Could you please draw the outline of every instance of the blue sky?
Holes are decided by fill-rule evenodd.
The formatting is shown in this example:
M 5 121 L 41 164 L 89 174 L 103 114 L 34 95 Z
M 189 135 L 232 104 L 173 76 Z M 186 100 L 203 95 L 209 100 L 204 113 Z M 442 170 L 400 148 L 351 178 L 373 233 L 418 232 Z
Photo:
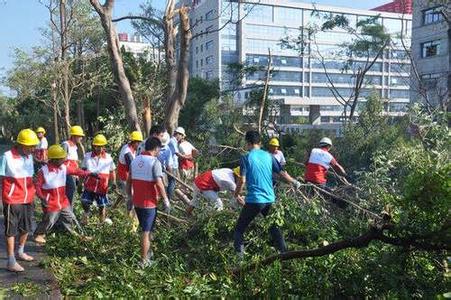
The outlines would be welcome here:
M 0 0 L 0 75 L 2 78 L 11 66 L 13 61 L 11 56 L 13 48 L 21 48 L 25 50 L 30 50 L 33 46 L 41 44 L 41 40 L 39 28 L 44 27 L 48 21 L 48 13 L 45 7 L 37 0 Z M 391 1 L 389 0 L 316 0 L 315 3 L 347 7 L 369 9 Z M 133 13 L 140 13 L 139 5 L 146 0 L 116 0 L 114 11 L 115 16 L 121 16 Z M 131 32 L 132 29 L 128 22 L 121 22 L 118 26 L 118 32 Z M 163 9 L 166 0 L 153 0 L 152 3 L 158 8 Z M 0 85 L 0 92 L 3 90 Z

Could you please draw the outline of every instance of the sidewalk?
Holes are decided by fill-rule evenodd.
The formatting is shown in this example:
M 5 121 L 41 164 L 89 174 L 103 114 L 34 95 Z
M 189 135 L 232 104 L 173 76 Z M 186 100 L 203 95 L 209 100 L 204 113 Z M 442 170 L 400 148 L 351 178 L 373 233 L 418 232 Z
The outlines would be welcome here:
M 18 284 L 22 284 L 29 283 L 33 288 L 33 290 L 39 290 L 39 293 L 32 296 L 32 298 L 53 299 L 57 299 L 62 298 L 56 282 L 52 274 L 39 266 L 39 262 L 45 255 L 42 248 L 36 245 L 28 239 L 25 249 L 27 253 L 35 258 L 35 262 L 19 262 L 25 268 L 25 272 L 19 273 L 13 273 L 6 270 L 6 250 L 4 232 L 4 226 L 3 207 L 0 200 L 0 297 L 19 299 L 23 297 L 14 294 L 10 292 L 8 295 L 4 295 L 4 290 L 8 290 L 12 287 L 18 287 Z

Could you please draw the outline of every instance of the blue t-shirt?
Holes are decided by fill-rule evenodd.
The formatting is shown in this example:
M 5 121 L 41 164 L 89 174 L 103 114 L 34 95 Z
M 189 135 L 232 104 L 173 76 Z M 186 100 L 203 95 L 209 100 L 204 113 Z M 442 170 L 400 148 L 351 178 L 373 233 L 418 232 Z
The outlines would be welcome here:
M 246 203 L 273 203 L 275 200 L 275 195 L 273 186 L 272 175 L 274 173 L 279 173 L 282 171 L 282 167 L 274 157 L 264 150 L 258 149 L 254 149 L 240 158 L 240 174 L 246 178 L 247 194 L 245 200 Z
M 173 169 L 178 169 L 178 157 L 179 156 L 175 155 L 179 153 L 178 143 L 175 137 L 171 137 L 169 144 L 169 149 L 171 150 L 172 156 Z
M 173 162 L 173 157 L 172 152 L 169 147 L 170 146 L 165 146 L 163 147 L 162 147 L 159 154 L 158 159 L 161 163 L 164 169 L 166 169 L 169 167 L 173 168 L 174 163 Z

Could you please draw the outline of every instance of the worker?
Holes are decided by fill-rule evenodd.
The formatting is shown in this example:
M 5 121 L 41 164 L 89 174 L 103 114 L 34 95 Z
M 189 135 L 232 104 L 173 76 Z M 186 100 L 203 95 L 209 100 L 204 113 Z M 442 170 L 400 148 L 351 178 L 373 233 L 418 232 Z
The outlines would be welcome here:
M 169 146 L 170 141 L 170 137 L 169 133 L 166 132 L 165 131 L 161 140 L 162 145 L 160 150 L 159 152 L 158 159 L 162 165 L 162 167 L 163 171 L 167 171 L 172 174 L 173 170 L 173 159 L 172 152 Z M 166 187 L 168 183 L 168 176 L 165 175 L 167 174 L 163 174 L 163 180 L 165 184 Z
M 279 163 L 283 168 L 286 164 L 286 161 L 283 153 L 280 149 L 280 144 L 278 139 L 276 138 L 271 138 L 268 145 L 269 145 L 268 149 L 271 154 Z
M 46 244 L 45 236 L 59 220 L 64 228 L 73 234 L 78 235 L 72 228 L 72 224 L 77 224 L 76 218 L 72 210 L 68 199 L 65 193 L 67 175 L 74 175 L 82 177 L 90 176 L 97 177 L 97 174 L 79 169 L 71 169 L 71 167 L 64 164 L 68 153 L 63 149 L 61 145 L 52 145 L 49 149 L 48 154 L 49 162 L 38 171 L 35 185 L 36 187 L 36 193 L 40 200 L 43 207 L 44 214 L 34 233 L 35 236 L 34 241 L 40 244 Z
M 346 172 L 344 168 L 339 164 L 330 152 L 329 152 L 332 146 L 332 142 L 330 138 L 325 137 L 320 140 L 319 144 L 319 148 L 314 148 L 311 152 L 308 161 L 306 165 L 305 177 L 305 181 L 324 187 L 326 187 L 327 179 L 327 173 L 329 168 L 332 167 L 339 175 L 346 176 Z
M 178 153 L 179 163 L 179 167 L 181 174 L 182 179 L 185 181 L 190 181 L 194 179 L 195 163 L 195 158 L 198 154 L 198 150 L 189 142 L 186 140 L 186 136 L 185 129 L 181 127 L 177 127 L 175 131 L 175 136 L 178 142 L 179 154 Z
M 23 272 L 24 268 L 16 261 L 15 252 L 15 240 L 17 235 L 19 235 L 18 252 L 18 259 L 29 262 L 35 259 L 24 252 L 24 248 L 30 231 L 31 231 L 34 211 L 33 201 L 35 194 L 35 188 L 33 182 L 34 166 L 33 159 L 33 155 L 35 148 L 39 143 L 39 139 L 34 131 L 30 129 L 23 129 L 19 133 L 15 144 L 12 149 L 4 153 L 0 160 L 0 174 L 2 185 L 2 199 L 5 228 L 5 232 L 7 259 L 7 270 L 14 272 Z
M 162 179 L 163 174 L 162 170 L 162 166 L 160 162 L 157 158 L 161 147 L 161 142 L 158 138 L 153 137 L 146 139 L 144 151 L 133 160 L 130 166 L 130 175 L 127 182 L 127 191 L 132 198 L 134 207 L 142 230 L 141 239 L 141 267 L 145 268 L 152 264 L 153 254 L 151 247 L 152 233 L 154 229 L 155 221 L 157 214 L 157 207 L 159 195 L 163 198 L 164 207 L 166 212 L 169 212 L 170 206 Z
M 261 150 L 261 139 L 260 134 L 256 131 L 248 131 L 245 135 L 246 145 L 249 152 L 240 158 L 240 175 L 235 192 L 235 199 L 243 206 L 234 231 L 234 247 L 239 259 L 243 259 L 244 253 L 244 247 L 243 236 L 248 226 L 256 216 L 261 213 L 264 217 L 268 216 L 273 203 L 275 202 L 275 195 L 272 180 L 272 174 L 275 173 L 280 175 L 286 181 L 290 183 L 297 189 L 301 186 L 300 182 L 294 179 L 285 172 L 275 158 L 271 156 L 268 152 Z M 270 227 L 269 231 L 272 239 L 276 244 L 277 249 L 281 252 L 285 252 L 286 248 L 285 241 L 279 228 L 275 224 Z M 247 193 L 245 199 L 241 196 L 245 184 L 247 188 Z
M 197 176 L 194 181 L 193 190 L 194 190 L 193 199 L 190 204 L 186 209 L 186 211 L 189 215 L 198 206 L 200 197 L 202 195 L 213 204 L 215 209 L 219 211 L 223 210 L 223 203 L 218 194 L 221 191 L 227 191 L 234 193 L 236 187 L 236 183 L 240 176 L 240 167 L 236 167 L 235 169 L 223 168 L 219 169 L 209 170 Z
M 37 162 L 37 165 L 41 165 L 47 162 L 47 156 L 48 142 L 45 136 L 46 132 L 46 130 L 42 127 L 38 127 L 35 131 L 39 140 L 39 144 L 37 146 L 35 150 L 34 155 L 35 162 Z
M 74 169 L 78 168 L 79 164 L 78 149 L 78 145 L 82 140 L 85 135 L 83 130 L 80 126 L 76 125 L 70 128 L 70 136 L 69 140 L 63 142 L 62 146 L 67 153 L 67 157 L 66 164 L 70 169 Z M 72 206 L 74 194 L 76 189 L 78 178 L 75 176 L 68 175 L 67 177 L 66 190 L 66 194 L 71 205 Z
M 149 131 L 149 133 L 148 138 L 155 137 L 159 139 L 161 141 L 166 130 L 163 126 L 159 125 L 153 125 Z M 140 143 L 140 144 L 137 151 L 137 154 L 139 154 L 144 151 L 145 147 L 145 143 L 147 139 Z
M 139 131 L 132 131 L 129 136 L 129 142 L 122 147 L 119 155 L 118 162 L 119 160 L 118 167 L 118 171 L 117 173 L 119 181 L 119 186 L 124 195 L 127 195 L 126 186 L 126 182 L 129 175 L 129 167 L 134 158 L 135 158 L 137 149 L 140 144 L 143 140 L 143 134 Z M 127 202 L 126 204 L 128 215 L 132 217 L 134 213 L 131 198 L 127 197 Z
M 90 207 L 95 200 L 99 210 L 99 218 L 100 222 L 110 224 L 112 223 L 111 219 L 106 217 L 106 208 L 109 204 L 108 193 L 108 187 L 110 182 L 113 190 L 116 188 L 115 165 L 111 156 L 111 155 L 106 152 L 105 147 L 108 143 L 106 137 L 102 134 L 97 134 L 92 141 L 92 151 L 85 154 L 82 164 L 83 168 L 85 168 L 90 172 L 98 174 L 98 178 L 89 177 L 85 180 L 83 193 L 81 199 L 84 212 L 82 222 L 83 224 L 87 224 L 90 213 Z

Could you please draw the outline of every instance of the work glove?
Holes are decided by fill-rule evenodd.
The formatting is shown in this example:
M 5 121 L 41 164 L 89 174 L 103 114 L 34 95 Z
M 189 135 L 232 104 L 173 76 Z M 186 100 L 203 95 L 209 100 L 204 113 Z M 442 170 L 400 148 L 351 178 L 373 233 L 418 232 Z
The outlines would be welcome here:
M 169 200 L 166 197 L 164 200 L 163 198 L 164 210 L 164 211 L 166 214 L 170 214 L 171 207 L 170 204 Z
M 116 191 L 117 187 L 116 183 L 112 183 L 110 189 L 112 191 Z
M 88 175 L 97 179 L 98 177 L 99 179 L 99 174 L 94 172 L 93 172 Z
M 294 180 L 292 183 L 292 184 L 295 189 L 299 189 L 301 187 L 301 183 L 297 180 Z

